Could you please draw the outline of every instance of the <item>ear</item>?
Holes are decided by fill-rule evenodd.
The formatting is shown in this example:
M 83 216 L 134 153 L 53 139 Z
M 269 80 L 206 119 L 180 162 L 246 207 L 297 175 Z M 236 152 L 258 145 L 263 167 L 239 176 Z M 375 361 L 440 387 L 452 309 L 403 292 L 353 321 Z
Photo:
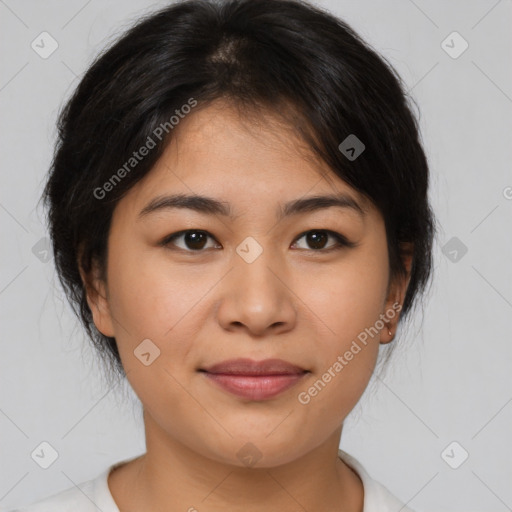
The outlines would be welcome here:
M 409 283 L 414 252 L 412 243 L 402 243 L 400 246 L 401 257 L 407 274 L 395 278 L 390 284 L 383 313 L 388 318 L 384 319 L 385 325 L 381 332 L 380 339 L 380 344 L 386 344 L 392 341 L 395 335 L 401 311 Z
M 92 313 L 93 321 L 99 332 L 108 337 L 114 337 L 113 318 L 110 309 L 108 298 L 108 292 L 107 285 L 104 278 L 102 277 L 98 263 L 94 261 L 90 272 L 86 273 L 83 268 L 79 263 L 80 274 L 86 291 L 86 297 L 88 305 Z

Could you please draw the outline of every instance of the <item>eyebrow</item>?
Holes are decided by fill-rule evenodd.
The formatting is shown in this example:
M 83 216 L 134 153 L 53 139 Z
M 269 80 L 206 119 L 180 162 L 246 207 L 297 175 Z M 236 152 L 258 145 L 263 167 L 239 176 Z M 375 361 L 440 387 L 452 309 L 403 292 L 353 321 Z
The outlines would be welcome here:
M 212 215 L 220 215 L 234 219 L 235 216 L 231 209 L 229 204 L 210 197 L 199 195 L 176 194 L 174 195 L 158 196 L 152 199 L 139 213 L 138 218 L 140 219 L 156 212 L 173 209 L 189 209 L 200 213 Z M 366 217 L 367 210 L 362 206 L 355 199 L 344 193 L 335 195 L 318 195 L 294 200 L 278 207 L 277 216 L 279 220 L 290 216 L 308 212 L 312 212 L 333 207 L 349 209 L 355 212 L 362 218 Z

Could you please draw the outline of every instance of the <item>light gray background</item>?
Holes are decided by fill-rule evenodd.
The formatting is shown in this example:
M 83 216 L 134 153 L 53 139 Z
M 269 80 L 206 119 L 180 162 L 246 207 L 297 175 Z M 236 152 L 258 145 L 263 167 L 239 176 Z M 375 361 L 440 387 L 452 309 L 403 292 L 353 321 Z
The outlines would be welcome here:
M 445 1 L 438 0 L 336 1 L 319 2 L 347 21 L 399 70 L 421 109 L 421 129 L 432 172 L 432 201 L 441 228 L 435 249 L 435 281 L 423 317 L 420 313 L 382 379 L 377 379 L 347 421 L 341 447 L 359 459 L 373 476 L 417 511 L 474 511 L 497 512 L 512 510 L 512 341 L 512 228 L 511 117 L 512 111 L 511 0 Z M 48 1 L 0 0 L 0 29 L 2 64 L 0 83 L 2 185 L 0 200 L 0 219 L 2 234 L 0 297 L 2 343 L 0 403 L 0 507 L 8 509 L 25 504 L 94 477 L 112 463 L 144 452 L 144 438 L 137 401 L 129 387 L 112 390 L 99 374 L 95 357 L 56 285 L 52 260 L 44 264 L 44 252 L 33 253 L 32 247 L 47 235 L 41 208 L 36 208 L 53 148 L 56 114 L 91 60 L 106 43 L 141 14 L 167 3 L 138 0 L 102 2 L 98 0 Z M 42 441 L 48 441 L 60 454 L 56 462 L 44 471 L 29 456 Z M 31 47 L 31 43 L 42 31 L 48 31 L 60 46 L 48 59 L 42 59 Z M 455 60 L 446 53 L 440 43 L 455 30 L 469 43 L 469 48 Z M 450 462 L 457 461 L 463 447 L 470 456 L 458 469 L 452 469 L 440 454 L 454 440 L 462 447 L 448 452 Z M 454 236 L 469 249 L 457 262 L 443 247 Z

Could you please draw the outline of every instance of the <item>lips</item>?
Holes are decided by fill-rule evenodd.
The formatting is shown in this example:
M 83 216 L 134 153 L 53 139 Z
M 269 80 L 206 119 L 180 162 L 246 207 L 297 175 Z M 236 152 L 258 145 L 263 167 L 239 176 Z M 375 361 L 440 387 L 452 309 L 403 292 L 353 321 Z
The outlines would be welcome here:
M 280 359 L 268 359 L 261 361 L 256 361 L 245 358 L 227 360 L 204 369 L 207 373 L 218 374 L 243 375 L 261 376 L 262 375 L 293 375 L 305 373 L 306 370 L 297 366 Z
M 293 386 L 309 372 L 302 368 L 280 359 L 269 359 L 261 361 L 256 361 L 249 359 L 232 359 L 199 370 L 212 382 L 224 390 L 232 394 L 245 399 L 258 401 L 272 398 Z

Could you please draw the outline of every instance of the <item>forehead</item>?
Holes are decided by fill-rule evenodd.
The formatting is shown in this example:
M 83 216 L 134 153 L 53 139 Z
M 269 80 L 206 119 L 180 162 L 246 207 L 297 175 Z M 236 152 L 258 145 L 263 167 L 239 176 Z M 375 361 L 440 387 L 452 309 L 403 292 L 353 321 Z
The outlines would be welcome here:
M 163 194 L 172 192 L 213 196 L 234 203 L 249 205 L 281 202 L 306 196 L 342 193 L 351 196 L 366 209 L 372 208 L 368 201 L 333 172 L 298 136 L 292 127 L 283 122 L 281 118 L 267 111 L 245 115 L 225 102 L 217 101 L 184 117 L 172 134 L 172 138 L 156 165 L 128 194 L 138 205 Z
M 217 174 L 223 171 L 235 176 L 245 172 L 249 175 L 270 173 L 276 177 L 295 170 L 297 180 L 300 173 L 312 175 L 313 179 L 330 171 L 313 153 L 303 140 L 298 137 L 296 127 L 292 127 L 279 116 L 267 110 L 253 110 L 243 111 L 224 101 L 218 100 L 185 118 L 180 125 L 166 152 L 168 159 L 174 162 L 179 158 L 182 164 L 194 164 L 199 162 L 198 169 L 189 170 L 200 172 L 211 167 L 216 167 Z

